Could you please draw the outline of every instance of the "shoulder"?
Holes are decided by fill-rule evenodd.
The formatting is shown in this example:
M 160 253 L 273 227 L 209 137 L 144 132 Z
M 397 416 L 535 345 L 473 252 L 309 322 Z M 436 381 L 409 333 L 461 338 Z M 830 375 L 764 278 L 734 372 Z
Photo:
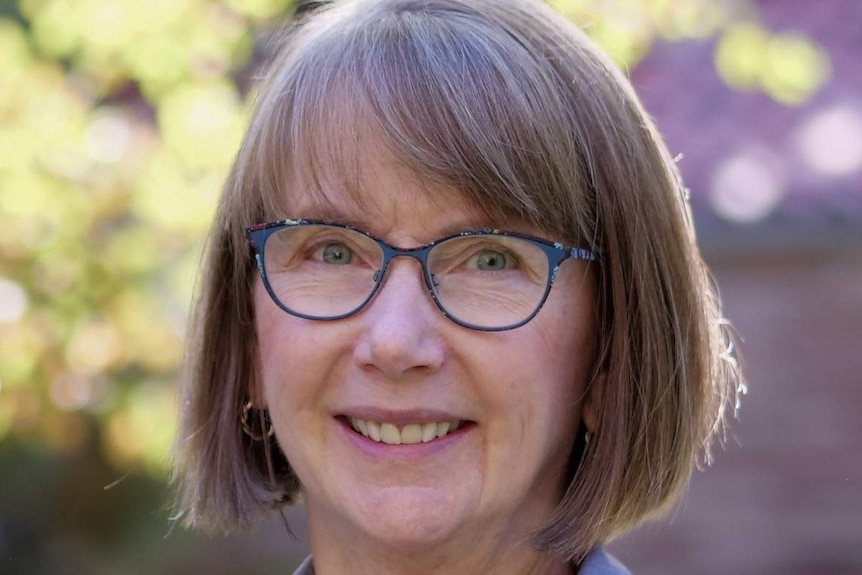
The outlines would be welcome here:
M 315 575 L 315 573 L 312 561 L 312 557 L 309 555 L 299 566 L 294 572 L 293 575 Z
M 584 560 L 577 575 L 631 575 L 631 573 L 616 559 L 601 548 L 596 548 L 587 555 Z M 314 569 L 311 556 L 308 556 L 292 575 L 315 575 Z
M 597 547 L 587 555 L 581 565 L 578 575 L 631 575 L 630 571 L 620 562 L 601 547 Z

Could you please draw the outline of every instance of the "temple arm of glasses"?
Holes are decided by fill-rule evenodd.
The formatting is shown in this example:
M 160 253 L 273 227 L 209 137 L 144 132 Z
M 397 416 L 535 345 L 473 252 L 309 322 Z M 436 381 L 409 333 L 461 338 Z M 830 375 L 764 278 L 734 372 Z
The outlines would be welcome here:
M 582 248 L 571 248 L 569 252 L 569 258 L 579 260 L 597 261 L 598 257 L 596 252 Z

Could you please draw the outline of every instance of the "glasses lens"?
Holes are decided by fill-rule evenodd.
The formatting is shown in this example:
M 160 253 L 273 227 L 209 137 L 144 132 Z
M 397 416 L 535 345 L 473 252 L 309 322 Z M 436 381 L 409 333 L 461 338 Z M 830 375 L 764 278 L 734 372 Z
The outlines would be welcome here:
M 465 323 L 486 328 L 503 328 L 519 323 L 533 314 L 542 302 L 548 286 L 549 262 L 546 253 L 533 243 L 520 238 L 488 234 L 452 238 L 435 246 L 429 255 L 429 268 L 439 303 L 453 317 Z
M 375 241 L 358 232 L 334 226 L 318 225 L 284 227 L 269 236 L 266 242 L 264 253 L 264 267 L 271 290 L 282 305 L 295 313 L 320 318 L 334 317 L 350 313 L 361 305 L 371 294 L 375 285 L 375 272 L 381 268 L 383 257 L 382 251 Z

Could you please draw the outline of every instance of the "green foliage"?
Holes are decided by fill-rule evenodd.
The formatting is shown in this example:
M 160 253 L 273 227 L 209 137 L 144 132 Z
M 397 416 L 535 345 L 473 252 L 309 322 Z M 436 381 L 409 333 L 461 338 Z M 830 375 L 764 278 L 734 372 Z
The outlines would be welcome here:
M 740 91 L 761 91 L 782 104 L 793 105 L 806 101 L 828 80 L 830 65 L 828 55 L 819 47 L 801 35 L 792 33 L 774 33 L 759 24 L 753 5 L 743 2 L 726 2 L 722 0 L 689 0 L 682 2 L 671 0 L 549 0 L 560 10 L 586 26 L 588 33 L 624 68 L 632 67 L 648 54 L 655 40 L 682 41 L 716 37 L 715 62 L 718 72 L 727 84 Z
M 716 66 L 723 79 L 730 85 L 738 90 L 751 91 L 762 90 L 778 101 L 789 105 L 802 103 L 812 96 L 828 79 L 830 68 L 828 56 L 818 47 L 798 34 L 774 34 L 750 22 L 744 22 L 729 27 L 719 42 L 715 54 Z
M 645 57 L 654 42 L 660 39 L 676 41 L 702 38 L 715 34 L 731 17 L 727 3 L 715 0 L 688 0 L 684 2 L 669 0 L 550 0 L 551 4 L 583 26 L 591 36 L 622 67 L 629 68 Z
M 0 441 L 26 437 L 56 452 L 74 452 L 99 429 L 99 456 L 120 468 L 139 465 L 161 478 L 174 427 L 173 388 L 181 353 L 184 324 L 200 244 L 213 212 L 220 184 L 242 136 L 247 111 L 237 77 L 250 65 L 255 34 L 292 9 L 286 0 L 122 0 L 21 0 L 0 23 L 0 219 Z

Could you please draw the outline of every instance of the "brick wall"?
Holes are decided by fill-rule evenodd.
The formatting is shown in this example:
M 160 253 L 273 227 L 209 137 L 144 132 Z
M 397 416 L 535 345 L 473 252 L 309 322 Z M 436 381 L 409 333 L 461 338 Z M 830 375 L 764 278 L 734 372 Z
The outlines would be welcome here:
M 718 451 L 715 464 L 705 472 L 695 474 L 689 493 L 666 522 L 650 524 L 611 546 L 638 575 L 677 573 L 757 575 L 862 575 L 862 251 L 858 248 L 828 256 L 810 253 L 721 258 L 711 264 L 721 289 L 726 313 L 744 340 L 743 349 L 750 390 L 726 450 Z

